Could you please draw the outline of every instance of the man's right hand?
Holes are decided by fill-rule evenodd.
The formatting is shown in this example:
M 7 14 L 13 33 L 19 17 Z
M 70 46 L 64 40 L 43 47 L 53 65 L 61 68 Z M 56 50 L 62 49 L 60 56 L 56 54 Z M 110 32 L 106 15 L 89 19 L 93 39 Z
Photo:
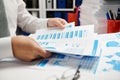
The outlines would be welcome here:
M 40 47 L 36 41 L 32 38 L 24 36 L 14 36 L 16 37 L 12 37 L 12 45 L 13 55 L 17 58 L 24 61 L 32 61 L 34 59 L 39 58 L 43 57 L 41 58 L 46 58 L 50 56 L 51 54 L 51 53 L 45 50 L 41 47 Z

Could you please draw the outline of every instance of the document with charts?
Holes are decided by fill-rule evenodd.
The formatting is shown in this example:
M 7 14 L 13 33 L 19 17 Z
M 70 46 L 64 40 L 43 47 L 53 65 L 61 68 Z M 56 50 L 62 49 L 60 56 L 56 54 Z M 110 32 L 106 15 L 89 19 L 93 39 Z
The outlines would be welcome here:
M 100 58 L 98 66 L 95 77 L 91 80 L 120 80 L 120 75 L 119 77 L 120 73 L 120 34 L 119 32 L 117 33 L 103 34 L 99 35 L 99 37 L 101 41 L 101 55 L 99 56 Z
M 44 59 L 40 61 L 35 65 L 30 67 L 30 68 L 35 69 L 37 69 L 41 71 L 41 75 L 43 75 L 41 79 L 44 80 L 54 80 L 59 79 L 57 80 L 62 80 L 63 76 L 65 79 L 66 80 L 72 80 L 73 76 L 74 77 L 76 70 L 78 70 L 80 71 L 79 75 L 82 77 L 84 76 L 82 75 L 87 75 L 92 76 L 90 75 L 95 75 L 97 70 L 99 59 L 99 57 L 91 56 L 81 56 L 81 58 L 76 58 L 68 56 L 61 54 L 53 54 L 50 58 Z M 78 68 L 78 66 L 80 66 L 79 69 Z M 49 73 L 51 74 L 48 74 Z M 66 76 L 68 77 L 65 77 Z
M 61 54 L 69 55 L 75 57 L 79 57 L 79 55 L 94 56 L 99 56 L 100 52 L 100 48 L 99 41 L 97 38 L 95 33 L 94 32 L 94 25 L 89 25 L 77 27 L 75 27 L 73 23 L 68 23 L 70 24 L 67 24 L 65 29 L 63 30 L 54 28 L 50 29 L 45 29 L 39 30 L 34 34 L 32 35 L 36 41 L 37 41 L 40 46 L 47 50 L 51 52 L 53 52 Z
M 63 30 L 64 31 L 54 29 L 53 30 L 38 31 L 33 35 L 35 39 L 43 48 L 52 52 L 54 52 L 50 58 L 39 61 L 36 65 L 32 66 L 32 68 L 38 69 L 42 69 L 47 72 L 46 73 L 50 72 L 54 74 L 49 74 L 46 78 L 46 76 L 41 80 L 62 80 L 61 77 L 67 74 L 70 75 L 69 73 L 73 73 L 72 75 L 74 75 L 79 65 L 81 65 L 80 69 L 80 79 L 85 80 L 118 80 L 120 79 L 119 74 L 120 76 L 120 33 L 102 34 L 98 35 L 93 32 L 91 32 L 95 30 L 91 30 L 93 25 L 87 25 L 87 27 L 86 26 L 74 27 L 70 27 Z M 65 33 L 59 35 L 62 37 L 57 38 L 58 36 L 57 32 L 60 33 L 64 32 Z M 52 37 L 43 37 L 46 35 L 50 36 L 49 33 L 53 34 L 52 35 Z M 72 80 L 72 78 L 70 79 L 65 79 L 68 80 Z M 88 26 L 91 26 L 90 29 Z M 70 71 L 73 70 L 73 72 Z M 55 34 L 56 32 L 56 36 Z

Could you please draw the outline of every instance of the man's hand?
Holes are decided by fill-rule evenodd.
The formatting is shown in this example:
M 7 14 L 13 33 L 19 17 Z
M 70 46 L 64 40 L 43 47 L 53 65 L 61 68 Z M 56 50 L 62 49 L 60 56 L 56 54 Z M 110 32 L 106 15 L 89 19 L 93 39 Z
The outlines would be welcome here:
M 42 58 L 46 58 L 50 56 L 51 54 L 51 53 L 43 49 L 39 46 L 35 40 L 29 37 L 23 36 L 15 36 L 17 37 L 12 37 L 12 45 L 13 55 L 17 58 L 24 61 L 32 61 L 34 59 L 42 57 Z
M 51 18 L 49 19 L 47 25 L 48 23 L 48 27 L 57 27 L 63 29 L 65 28 L 65 24 L 67 24 L 67 23 L 64 19 L 60 18 Z

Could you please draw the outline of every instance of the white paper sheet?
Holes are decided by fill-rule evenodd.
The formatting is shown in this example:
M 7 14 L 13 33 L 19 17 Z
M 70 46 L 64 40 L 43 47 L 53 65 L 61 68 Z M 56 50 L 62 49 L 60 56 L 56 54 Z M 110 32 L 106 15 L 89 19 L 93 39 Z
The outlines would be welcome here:
M 50 78 L 54 76 L 55 78 L 55 76 L 60 78 L 62 76 L 67 74 L 68 76 L 69 74 L 72 75 L 68 77 L 73 77 L 79 65 L 80 65 L 80 70 L 79 68 L 80 74 L 80 75 L 83 74 L 81 75 L 86 74 L 90 74 L 88 75 L 92 74 L 96 74 L 96 72 L 98 65 L 99 57 L 84 56 L 84 57 L 79 58 L 75 58 L 59 54 L 54 54 L 48 59 L 44 59 L 37 64 L 33 66 L 30 67 L 34 69 L 43 70 L 45 72 L 49 71 L 48 72 L 48 73 L 55 73 L 51 75 L 52 74 L 48 74 L 50 75 L 45 77 L 47 78 L 41 80 L 46 80 L 48 78 Z M 72 71 L 73 71 L 73 74 L 69 73 Z M 64 79 L 67 80 L 72 80 L 70 79 Z
M 75 28 L 74 23 L 70 23 L 68 24 L 67 24 L 65 29 L 63 30 L 57 28 L 47 29 L 38 30 L 35 34 L 32 35 L 35 40 L 37 41 L 40 46 L 49 51 L 52 52 L 63 54 L 70 55 L 72 56 L 75 55 L 74 57 L 80 55 L 98 56 L 99 56 L 100 50 L 99 41 L 96 37 L 96 33 L 94 33 L 94 25 L 88 25 L 76 27 Z

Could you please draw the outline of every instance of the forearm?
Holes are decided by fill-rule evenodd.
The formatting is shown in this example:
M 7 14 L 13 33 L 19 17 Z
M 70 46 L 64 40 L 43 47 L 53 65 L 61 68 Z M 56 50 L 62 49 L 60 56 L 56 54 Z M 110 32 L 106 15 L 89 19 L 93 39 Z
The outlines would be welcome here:
M 19 0 L 18 5 L 18 13 L 17 11 L 18 15 L 17 13 L 18 18 L 17 23 L 18 21 L 18 26 L 22 28 L 22 30 L 27 31 L 25 32 L 33 33 L 37 30 L 43 28 L 47 28 L 47 20 L 49 19 L 40 19 L 31 15 L 27 10 L 25 7 L 26 6 L 24 2 L 21 0 Z

